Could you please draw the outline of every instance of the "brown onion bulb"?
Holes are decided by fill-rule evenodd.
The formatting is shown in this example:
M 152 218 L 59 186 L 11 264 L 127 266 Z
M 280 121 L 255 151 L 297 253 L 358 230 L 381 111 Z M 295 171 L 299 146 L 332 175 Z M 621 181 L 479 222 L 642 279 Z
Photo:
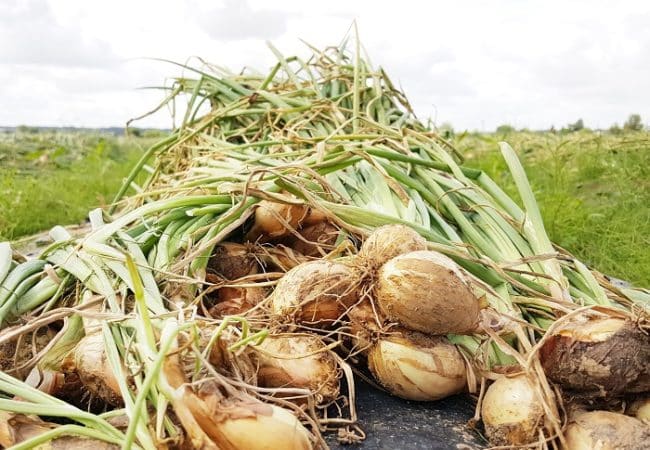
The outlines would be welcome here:
M 646 448 L 650 445 L 650 427 L 637 419 L 620 414 L 607 411 L 593 411 L 589 412 L 581 412 L 573 416 L 565 431 L 566 450 L 638 450 Z
M 396 256 L 407 253 L 420 250 L 426 250 L 426 240 L 411 228 L 400 224 L 392 224 L 379 227 L 374 230 L 363 243 L 359 252 L 360 257 L 373 267 L 377 268 Z
M 406 332 L 379 339 L 368 352 L 368 364 L 370 370 L 379 383 L 392 394 L 405 399 L 424 401 L 437 400 L 461 392 L 466 384 L 466 368 L 463 358 L 458 349 L 444 337 L 434 337 L 415 332 Z
M 496 446 L 520 446 L 535 442 L 539 437 L 538 431 L 543 424 L 544 414 L 543 407 L 535 395 L 533 387 L 525 375 L 519 375 L 512 377 L 501 377 L 489 386 L 483 399 L 481 413 L 487 436 L 492 444 Z
M 355 271 L 346 265 L 326 260 L 316 260 L 301 264 L 287 272 L 279 281 L 272 295 L 272 310 L 276 315 L 285 316 L 290 316 L 299 322 L 318 323 L 325 323 L 337 320 L 357 299 L 358 278 Z
M 228 315 L 242 315 L 261 302 L 266 296 L 266 291 L 263 287 L 252 286 L 250 287 L 222 287 L 217 290 L 217 298 L 216 303 L 209 311 L 212 317 L 219 318 Z
M 349 309 L 347 315 L 349 322 L 348 335 L 353 335 L 352 339 L 355 350 L 360 349 L 363 354 L 367 353 L 371 346 L 374 334 L 378 333 L 381 329 L 385 320 L 381 313 L 373 308 L 371 300 L 365 299 Z
M 123 401 L 118 381 L 111 367 L 105 352 L 104 341 L 103 337 L 101 333 L 96 333 L 83 337 L 74 350 L 74 369 L 79 378 L 87 391 L 111 405 L 116 406 L 120 406 Z
M 298 205 L 282 203 L 278 203 L 262 200 L 255 210 L 255 222 L 253 234 L 258 234 L 266 238 L 277 238 L 285 235 L 290 231 L 285 225 L 286 222 L 294 230 L 298 228 L 308 213 L 308 207 L 305 205 Z
M 452 333 L 459 334 L 472 332 L 476 328 L 479 318 L 480 304 L 478 299 L 472 291 L 468 278 L 452 260 L 444 255 L 433 251 L 417 251 L 397 256 L 386 263 L 379 270 L 376 287 L 376 300 L 382 312 L 391 320 L 397 321 L 408 328 L 430 334 L 439 335 Z
M 246 245 L 230 242 L 222 242 L 216 245 L 208 262 L 208 271 L 214 273 L 227 280 L 235 280 L 250 275 L 255 274 L 259 272 L 259 265 L 255 256 Z
M 631 322 L 619 318 L 578 316 L 552 332 L 541 348 L 539 355 L 546 375 L 553 381 L 568 389 L 592 393 L 602 397 L 650 391 L 650 336 L 641 330 Z
M 341 231 L 333 225 L 327 222 L 321 222 L 316 224 L 308 226 L 300 230 L 299 234 L 302 238 L 293 235 L 289 236 L 285 244 L 295 251 L 303 255 L 313 257 L 319 257 L 331 251 L 341 233 Z
M 310 207 L 306 216 L 303 221 L 303 225 L 313 225 L 327 221 L 327 215 L 323 212 L 319 210 Z
M 327 403 L 336 399 L 339 393 L 338 366 L 335 359 L 319 337 L 312 335 L 278 335 L 267 337 L 262 343 L 255 347 L 258 366 L 257 378 L 260 386 L 272 388 L 294 388 L 307 389 L 318 398 L 320 402 Z

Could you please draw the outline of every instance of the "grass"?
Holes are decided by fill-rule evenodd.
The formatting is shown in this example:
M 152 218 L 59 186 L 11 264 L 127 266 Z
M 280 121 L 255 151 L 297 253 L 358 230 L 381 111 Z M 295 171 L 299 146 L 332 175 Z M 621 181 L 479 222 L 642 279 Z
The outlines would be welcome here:
M 456 136 L 455 143 L 467 159 L 467 164 L 485 170 L 516 199 L 516 190 L 498 150 L 498 141 L 506 140 L 517 150 L 534 189 L 551 240 L 580 257 L 585 262 L 601 271 L 642 286 L 650 286 L 650 179 L 645 172 L 650 165 L 650 134 L 641 132 L 615 135 L 584 131 L 567 134 L 516 132 L 505 135 L 475 134 Z M 77 223 L 85 219 L 89 210 L 110 201 L 120 184 L 151 139 L 117 138 L 112 136 L 87 133 L 18 133 L 0 135 L 0 240 L 11 240 L 47 229 L 57 224 Z
M 142 139 L 126 138 L 87 132 L 17 132 L 0 134 L 0 240 L 14 240 L 20 237 L 48 229 L 57 224 L 72 224 L 82 222 L 90 209 L 104 205 L 111 200 L 130 168 L 138 159 L 147 143 Z
M 628 133 L 617 135 L 584 131 L 579 133 L 559 134 L 522 132 L 503 135 L 469 135 L 456 138 L 456 143 L 467 159 L 467 164 L 485 170 L 514 198 L 518 198 L 516 189 L 498 149 L 497 141 L 506 140 L 517 150 L 528 175 L 542 213 L 546 229 L 553 242 L 575 254 L 585 262 L 603 272 L 645 287 L 650 285 L 650 180 L 646 172 L 650 164 L 650 134 L 646 132 Z

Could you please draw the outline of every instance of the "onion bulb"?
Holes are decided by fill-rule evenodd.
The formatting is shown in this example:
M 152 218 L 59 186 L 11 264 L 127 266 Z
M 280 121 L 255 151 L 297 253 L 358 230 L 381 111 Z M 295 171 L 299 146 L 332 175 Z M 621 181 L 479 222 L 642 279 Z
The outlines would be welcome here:
M 263 300 L 266 296 L 266 291 L 263 287 L 252 286 L 250 287 L 222 287 L 217 290 L 217 297 L 216 304 L 210 308 L 209 312 L 212 317 L 219 318 L 228 315 L 240 315 L 244 314 Z
M 539 438 L 538 428 L 543 424 L 544 414 L 543 407 L 535 395 L 533 387 L 524 374 L 511 377 L 503 377 L 498 379 L 488 387 L 482 402 L 481 414 L 487 436 L 493 445 L 518 446 L 533 443 Z
M 310 207 L 303 221 L 303 225 L 314 225 L 323 222 L 327 221 L 327 215 L 323 212 L 314 208 Z
M 625 415 L 607 411 L 593 411 L 589 412 L 579 412 L 573 416 L 565 431 L 566 450 L 638 450 L 646 448 L 650 445 L 650 427 L 639 420 Z
M 223 242 L 216 246 L 210 259 L 208 265 L 207 281 L 214 283 L 221 283 L 225 280 L 233 281 L 259 272 L 260 267 L 255 254 L 250 251 L 248 246 L 230 242 Z M 209 311 L 212 317 L 218 318 L 228 315 L 239 315 L 246 312 L 264 299 L 266 292 L 263 288 L 255 286 L 248 287 L 226 286 L 209 293 L 207 297 L 213 305 Z
M 249 417 L 239 417 L 235 415 L 218 423 L 218 431 L 222 438 L 214 439 L 220 448 L 229 449 L 264 450 L 275 450 L 279 449 L 294 450 L 303 450 L 312 449 L 311 436 L 309 432 L 292 413 L 283 408 L 273 405 L 255 404 L 254 414 Z
M 391 259 L 399 255 L 420 250 L 426 250 L 426 240 L 420 235 L 412 229 L 404 225 L 398 224 L 391 224 L 382 226 L 374 230 L 363 243 L 359 252 L 359 256 L 365 260 L 370 265 L 376 269 Z
M 611 318 L 579 316 L 553 331 L 541 348 L 539 355 L 546 374 L 551 380 L 568 389 L 585 392 L 590 392 L 601 397 L 650 391 L 650 336 L 641 330 L 631 322 L 617 318 Z
M 284 236 L 290 232 L 285 223 L 294 230 L 298 229 L 304 219 L 307 215 L 309 208 L 305 205 L 298 205 L 283 203 L 278 203 L 264 200 L 260 202 L 255 210 L 255 223 L 251 233 L 252 238 L 262 237 L 271 239 Z
M 8 448 L 45 433 L 53 430 L 60 425 L 46 422 L 35 416 L 31 416 L 4 411 L 0 411 L 0 447 L 4 448 Z M 101 440 L 88 438 L 77 436 L 62 436 L 41 444 L 37 448 L 41 450 L 116 450 L 121 447 Z
M 366 353 L 371 346 L 373 339 L 373 335 L 377 333 L 381 330 L 384 320 L 380 312 L 374 309 L 370 299 L 365 299 L 350 308 L 347 314 L 349 321 L 349 327 L 348 334 L 354 336 L 352 338 L 355 349 L 361 350 L 362 353 Z
M 406 332 L 379 339 L 368 352 L 368 359 L 369 369 L 377 380 L 392 394 L 405 399 L 423 401 L 436 400 L 461 392 L 466 384 L 466 370 L 463 358 L 458 349 L 444 337 L 434 337 L 415 332 Z
M 320 323 L 335 321 L 357 300 L 358 277 L 353 269 L 345 265 L 327 260 L 316 260 L 301 264 L 287 272 L 279 281 L 272 295 L 272 309 L 275 314 L 283 316 L 290 316 L 299 322 Z
M 201 437 L 203 433 L 221 450 L 273 450 L 277 449 L 300 450 L 312 450 L 311 434 L 292 413 L 280 407 L 253 400 L 225 399 L 215 395 L 195 395 L 185 387 L 182 404 L 192 415 L 185 418 L 184 428 L 192 432 L 193 441 L 191 444 L 203 443 Z
M 631 402 L 627 408 L 626 414 L 636 417 L 638 419 L 650 424 L 650 397 L 646 397 L 637 399 Z
M 306 389 L 316 395 L 320 403 L 327 403 L 336 399 L 339 392 L 338 369 L 336 361 L 320 338 L 313 335 L 278 335 L 267 337 L 262 343 L 255 347 L 258 366 L 257 378 L 260 386 L 272 388 L 297 388 Z
M 119 385 L 114 373 L 111 368 L 105 352 L 103 336 L 100 332 L 83 337 L 73 351 L 74 365 L 74 370 L 87 391 L 96 397 L 113 406 L 120 406 L 123 402 Z
M 259 272 L 259 266 L 256 258 L 254 254 L 250 252 L 249 247 L 245 245 L 231 242 L 222 242 L 215 247 L 208 262 L 208 272 L 213 273 L 226 280 L 235 280 L 250 275 L 255 274 Z
M 408 328 L 430 334 L 439 335 L 451 333 L 460 334 L 471 332 L 476 328 L 479 318 L 480 305 L 478 299 L 472 291 L 467 277 L 451 259 L 435 251 L 416 251 L 397 256 L 383 265 L 379 271 L 376 284 L 376 300 L 382 312 L 391 320 L 397 321 Z
M 342 232 L 336 227 L 328 222 L 321 222 L 301 229 L 299 233 L 300 237 L 293 235 L 289 236 L 285 244 L 295 251 L 303 255 L 313 257 L 319 257 L 331 251 L 337 240 Z

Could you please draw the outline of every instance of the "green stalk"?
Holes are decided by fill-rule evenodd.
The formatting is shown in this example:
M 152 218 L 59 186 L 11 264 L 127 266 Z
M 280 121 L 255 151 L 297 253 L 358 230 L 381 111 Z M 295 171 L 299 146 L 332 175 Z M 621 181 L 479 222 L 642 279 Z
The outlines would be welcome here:
M 0 286 L 2 286 L 5 279 L 11 269 L 13 263 L 12 252 L 11 246 L 9 242 L 0 242 Z

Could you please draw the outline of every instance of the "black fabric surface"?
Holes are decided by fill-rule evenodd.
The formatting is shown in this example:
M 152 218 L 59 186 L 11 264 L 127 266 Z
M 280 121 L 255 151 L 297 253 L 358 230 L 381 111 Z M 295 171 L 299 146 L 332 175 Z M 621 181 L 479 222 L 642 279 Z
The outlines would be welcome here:
M 468 420 L 473 416 L 475 405 L 468 396 L 460 395 L 434 402 L 412 402 L 391 396 L 364 383 L 357 385 L 357 404 L 359 421 L 367 436 L 366 440 L 359 444 L 342 445 L 338 443 L 335 434 L 326 435 L 326 439 L 333 450 L 362 450 L 415 449 L 465 450 L 485 448 L 486 444 L 482 438 L 467 425 Z

